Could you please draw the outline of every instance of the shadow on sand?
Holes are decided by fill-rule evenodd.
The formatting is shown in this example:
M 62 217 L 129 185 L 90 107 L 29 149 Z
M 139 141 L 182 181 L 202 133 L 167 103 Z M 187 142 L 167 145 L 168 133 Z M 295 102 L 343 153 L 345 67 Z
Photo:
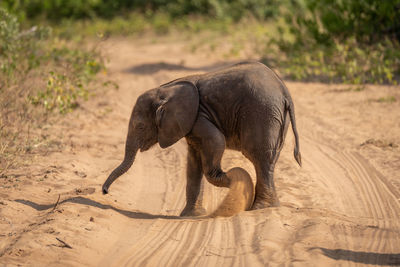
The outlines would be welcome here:
M 226 61 L 224 62 L 214 63 L 214 64 L 196 67 L 189 67 L 182 64 L 167 63 L 163 62 L 151 63 L 137 65 L 129 68 L 125 70 L 125 72 L 142 75 L 151 75 L 158 72 L 163 70 L 172 71 L 199 71 L 206 72 L 211 71 L 240 62 L 241 61 Z
M 101 203 L 85 197 L 77 196 L 79 197 L 74 197 L 68 198 L 59 202 L 58 205 L 65 203 L 72 203 L 90 206 L 106 210 L 106 209 L 110 209 L 115 211 L 125 216 L 130 218 L 141 219 L 155 219 L 159 218 L 166 219 L 184 219 L 181 217 L 177 216 L 159 215 L 155 215 L 147 213 L 135 211 L 130 211 L 117 208 L 110 205 Z M 54 208 L 55 204 L 39 204 L 28 200 L 20 199 L 16 199 L 15 201 L 22 204 L 29 206 L 39 211 L 43 211 L 48 210 Z
M 343 260 L 350 261 L 363 264 L 378 265 L 400 266 L 400 254 L 381 253 L 369 252 L 364 252 L 356 251 L 341 249 L 330 249 L 318 247 L 315 247 L 311 249 L 317 249 L 321 250 L 324 255 L 332 259 L 337 260 Z

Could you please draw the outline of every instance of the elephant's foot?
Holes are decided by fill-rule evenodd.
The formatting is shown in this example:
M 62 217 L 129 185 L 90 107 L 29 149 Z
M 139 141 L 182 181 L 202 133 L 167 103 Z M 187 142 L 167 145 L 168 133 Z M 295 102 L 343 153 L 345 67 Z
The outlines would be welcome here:
M 230 186 L 231 180 L 227 175 L 226 173 L 219 169 L 212 169 L 212 171 L 211 171 L 206 174 L 206 178 L 208 182 L 217 187 L 224 187 L 229 188 Z
M 253 203 L 251 210 L 264 209 L 264 208 L 277 207 L 280 205 L 279 199 L 277 197 L 271 198 L 257 198 L 257 196 Z
M 206 210 L 202 207 L 189 207 L 191 208 L 185 207 L 185 209 L 181 212 L 180 216 L 182 217 L 195 216 L 201 216 L 206 215 Z

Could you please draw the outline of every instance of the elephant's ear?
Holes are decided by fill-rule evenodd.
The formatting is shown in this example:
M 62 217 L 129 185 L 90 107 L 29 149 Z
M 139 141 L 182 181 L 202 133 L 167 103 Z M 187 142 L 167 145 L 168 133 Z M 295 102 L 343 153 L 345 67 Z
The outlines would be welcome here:
M 158 130 L 158 140 L 160 147 L 165 148 L 175 143 L 190 132 L 197 117 L 199 102 L 199 94 L 197 88 L 193 83 L 186 81 L 180 81 L 160 87 L 160 104 L 156 111 L 156 123 Z

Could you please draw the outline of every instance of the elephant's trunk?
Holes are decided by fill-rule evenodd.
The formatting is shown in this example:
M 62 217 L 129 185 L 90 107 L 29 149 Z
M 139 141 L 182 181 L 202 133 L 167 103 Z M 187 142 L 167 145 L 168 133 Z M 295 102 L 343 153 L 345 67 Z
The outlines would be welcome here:
M 135 139 L 132 135 L 131 131 L 129 130 L 126 143 L 125 150 L 125 154 L 123 162 L 115 169 L 112 172 L 104 183 L 102 188 L 103 194 L 107 194 L 108 192 L 109 187 L 116 179 L 129 170 L 129 169 L 132 165 L 135 159 L 136 154 L 138 150 L 138 146 L 136 141 L 135 143 Z

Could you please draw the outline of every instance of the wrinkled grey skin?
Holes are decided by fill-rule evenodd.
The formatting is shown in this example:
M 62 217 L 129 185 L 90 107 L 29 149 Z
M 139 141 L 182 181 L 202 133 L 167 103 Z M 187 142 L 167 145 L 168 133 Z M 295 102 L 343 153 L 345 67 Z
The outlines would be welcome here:
M 157 143 L 163 148 L 170 146 L 185 136 L 188 145 L 186 205 L 180 216 L 194 216 L 203 214 L 204 210 L 199 199 L 200 185 L 203 174 L 210 183 L 219 187 L 229 187 L 229 180 L 220 165 L 225 148 L 238 150 L 254 164 L 257 177 L 255 198 L 252 209 L 257 209 L 280 205 L 275 190 L 273 175 L 275 164 L 281 151 L 290 120 L 295 138 L 294 157 L 301 166 L 298 136 L 295 121 L 294 106 L 287 88 L 279 77 L 263 64 L 256 62 L 244 62 L 214 72 L 186 77 L 178 79 L 146 92 L 138 98 L 130 119 L 126 143 L 124 160 L 110 175 L 102 187 L 103 193 L 108 193 L 109 187 L 116 179 L 130 168 L 138 150 L 145 151 Z

